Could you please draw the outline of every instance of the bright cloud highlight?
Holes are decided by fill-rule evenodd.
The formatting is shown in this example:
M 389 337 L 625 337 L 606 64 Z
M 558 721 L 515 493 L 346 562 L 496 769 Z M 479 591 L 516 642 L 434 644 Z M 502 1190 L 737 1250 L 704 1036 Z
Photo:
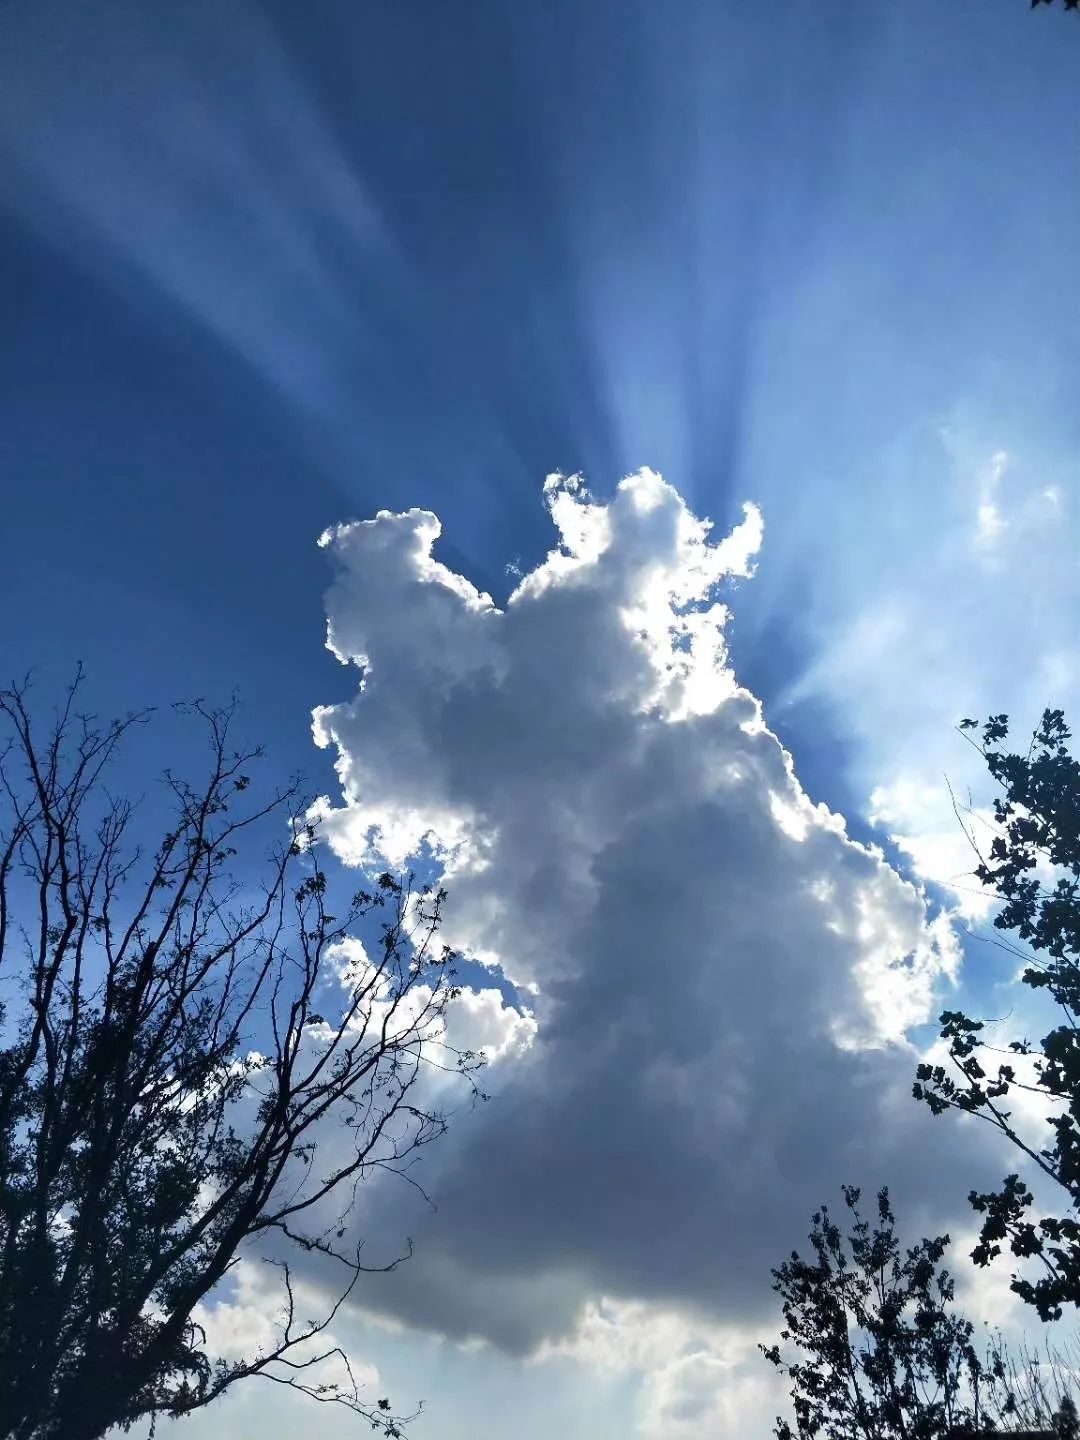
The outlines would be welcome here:
M 842 818 L 808 798 L 756 700 L 733 675 L 725 636 L 733 591 L 752 574 L 764 522 L 752 504 L 731 534 L 720 538 L 657 473 L 643 469 L 600 502 L 578 477 L 549 477 L 543 496 L 559 538 L 545 560 L 520 582 L 503 609 L 433 557 L 440 522 L 418 509 L 339 527 L 322 537 L 338 569 L 328 600 L 330 649 L 362 672 L 355 700 L 314 712 L 317 743 L 336 747 L 343 802 L 320 804 L 325 836 L 346 862 L 399 864 L 426 845 L 442 864 L 450 896 L 446 938 L 528 995 L 525 1017 L 494 992 L 465 1000 L 499 1062 L 493 1103 L 457 1123 L 451 1140 L 425 1157 L 423 1183 L 439 1204 L 435 1214 L 389 1193 L 364 1218 L 380 1234 L 408 1222 L 418 1254 L 364 1302 L 414 1325 L 524 1353 L 576 1344 L 600 1302 L 696 1316 L 743 1337 L 769 1308 L 769 1269 L 803 1234 L 808 1213 L 842 1183 L 890 1184 L 925 1214 L 958 1208 L 983 1164 L 970 1130 L 936 1124 L 909 1099 L 914 1057 L 905 1032 L 934 1013 L 935 991 L 955 974 L 959 953 L 949 923 L 874 850 L 849 839 Z M 737 1373 L 723 1344 L 673 1352 L 643 1390 L 643 1426 L 729 1423 L 721 1390 Z M 765 1403 L 749 1370 L 738 1379 Z

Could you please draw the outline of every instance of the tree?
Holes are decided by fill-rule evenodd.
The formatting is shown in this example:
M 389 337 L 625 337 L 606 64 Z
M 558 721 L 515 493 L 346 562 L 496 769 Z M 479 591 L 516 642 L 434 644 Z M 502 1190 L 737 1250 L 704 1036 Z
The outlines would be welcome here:
M 210 741 L 208 777 L 197 786 L 166 772 L 171 821 L 155 851 L 141 852 L 132 839 L 143 817 L 106 787 L 122 743 L 148 713 L 105 724 L 78 714 L 78 678 L 46 734 L 40 737 L 25 685 L 0 694 L 0 982 L 6 1010 L 0 1014 L 0 1432 L 10 1440 L 95 1440 L 111 1426 L 202 1408 L 241 1378 L 258 1375 L 357 1412 L 387 1437 L 402 1433 L 386 1399 L 363 1398 L 327 1328 L 367 1268 L 393 1269 L 401 1256 L 368 1268 L 348 1236 L 347 1214 L 358 1184 L 381 1171 L 400 1170 L 414 1151 L 443 1132 L 447 1119 L 425 1090 L 428 1063 L 473 1075 L 478 1057 L 448 1050 L 442 1022 L 455 992 L 453 954 L 436 943 L 444 895 L 386 875 L 329 914 L 328 881 L 294 784 L 251 803 L 249 772 L 259 752 L 231 748 L 232 711 L 189 707 Z M 276 1344 L 236 1361 L 209 1353 L 197 1309 L 242 1257 L 256 1255 L 275 1267 L 283 1288 Z M 341 1278 L 321 1319 L 301 1319 L 294 1268 L 298 1257 Z M 283 836 L 255 882 L 235 880 L 238 848 L 250 849 L 266 826 Z M 344 969 L 345 942 L 361 919 L 382 911 L 375 955 Z M 338 1380 L 323 1378 L 331 1357 L 341 1366 Z
M 774 1431 L 777 1440 L 934 1440 L 967 1430 L 981 1432 L 1054 1423 L 1061 1436 L 1077 1433 L 1066 1428 L 1075 1417 L 1061 1364 L 1038 1365 L 1025 1353 L 1017 1365 L 1001 1338 L 991 1341 L 982 1360 L 975 1346 L 973 1324 L 954 1308 L 954 1282 L 942 1263 L 949 1236 L 922 1240 L 904 1251 L 899 1243 L 887 1189 L 878 1192 L 874 1227 L 859 1212 L 859 1189 L 843 1187 L 851 1227 L 847 1239 L 824 1206 L 814 1214 L 809 1236 L 814 1258 L 806 1260 L 796 1252 L 773 1273 L 775 1290 L 782 1299 L 784 1326 L 777 1344 L 759 1347 L 790 1383 L 795 1426 L 778 1417 Z
M 939 1020 L 952 1068 L 926 1063 L 919 1065 L 913 1094 L 938 1115 L 952 1107 L 986 1121 L 1024 1154 L 1051 1193 L 1064 1192 L 1065 1209 L 1033 1221 L 1035 1195 L 1017 1173 L 1009 1174 L 996 1192 L 971 1192 L 970 1203 L 984 1217 L 973 1259 L 984 1267 L 999 1256 L 1006 1241 L 1014 1257 L 1037 1265 L 1036 1276 L 1014 1275 L 1012 1288 L 1046 1320 L 1060 1318 L 1064 1305 L 1080 1303 L 1080 906 L 1080 765 L 1067 749 L 1070 735 L 1061 710 L 1047 710 L 1024 753 L 1007 751 L 1008 716 L 992 716 L 983 727 L 980 750 L 1002 793 L 995 801 L 995 832 L 988 854 L 973 873 L 1003 901 L 993 923 L 998 930 L 1014 933 L 1029 949 L 1009 948 L 1026 961 L 1021 982 L 1057 1007 L 1059 1021 L 1038 1044 L 1014 1039 L 1004 1051 L 991 1044 L 986 1024 L 957 1011 L 944 1011 Z M 1016 1091 L 1038 1096 L 1046 1111 L 1047 1140 L 1041 1147 L 1015 1123 L 1008 1102 Z M 961 729 L 972 731 L 978 722 L 965 719 Z
M 1064 0 L 1064 9 L 1076 11 L 1080 10 L 1080 0 Z M 1042 4 L 1052 4 L 1055 0 L 1031 0 L 1031 8 L 1036 8 Z

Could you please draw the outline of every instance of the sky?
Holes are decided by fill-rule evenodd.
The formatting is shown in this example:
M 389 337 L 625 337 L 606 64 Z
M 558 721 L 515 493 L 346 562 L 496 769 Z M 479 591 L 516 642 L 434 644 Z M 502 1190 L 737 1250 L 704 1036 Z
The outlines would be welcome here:
M 1046 704 L 1078 709 L 1080 284 L 1078 18 L 1017 0 L 909 0 L 903 5 L 531 0 L 514 3 L 142 5 L 8 2 L 0 12 L 0 671 L 57 687 L 82 660 L 99 710 L 239 695 L 244 725 L 284 774 L 302 769 L 319 795 L 327 846 L 347 866 L 433 861 L 446 872 L 448 936 L 476 961 L 455 1025 L 489 1052 L 489 1105 L 463 1111 L 423 1163 L 436 1209 L 376 1186 L 356 1218 L 374 1249 L 416 1237 L 414 1261 L 370 1287 L 340 1324 L 341 1340 L 403 1408 L 424 1399 L 415 1439 L 719 1440 L 767 1432 L 778 1398 L 754 1345 L 776 1329 L 767 1276 L 842 1183 L 890 1184 L 911 1227 L 970 1227 L 966 1191 L 1011 1163 L 966 1128 L 922 1114 L 908 1092 L 943 997 L 1000 1014 L 1009 963 L 985 940 L 988 913 L 951 797 L 986 806 L 979 759 L 954 729 L 959 718 L 1006 710 L 1027 728 Z M 254 1385 L 166 1435 L 276 1440 L 314 1422 L 275 1387 Z M 222 1345 L 256 1340 L 273 1302 L 253 1261 L 212 1318 Z M 166 709 L 153 734 L 171 761 L 191 742 Z M 1006 1286 L 969 1278 L 972 1305 L 1004 1314 Z

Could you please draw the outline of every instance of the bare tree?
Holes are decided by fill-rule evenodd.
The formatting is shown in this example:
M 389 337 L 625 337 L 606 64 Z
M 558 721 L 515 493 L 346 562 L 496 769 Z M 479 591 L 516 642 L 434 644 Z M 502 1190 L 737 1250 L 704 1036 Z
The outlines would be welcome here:
M 229 710 L 189 707 L 210 741 L 208 777 L 196 787 L 167 771 L 171 823 L 156 849 L 141 851 L 132 838 L 143 817 L 106 788 L 109 771 L 125 738 L 147 713 L 104 724 L 78 713 L 79 679 L 45 735 L 39 735 L 25 685 L 0 694 L 0 938 L 0 1431 L 11 1440 L 95 1440 L 111 1427 L 162 1414 L 178 1416 L 204 1406 L 241 1378 L 257 1375 L 357 1412 L 387 1437 L 402 1434 L 388 1401 L 363 1397 L 327 1328 L 367 1268 L 393 1268 L 403 1256 L 367 1267 L 346 1220 L 358 1184 L 380 1171 L 400 1169 L 447 1125 L 425 1077 L 429 1066 L 460 1071 L 475 1091 L 476 1056 L 447 1047 L 443 1017 L 454 996 L 453 955 L 436 941 L 444 895 L 386 875 L 329 914 L 328 881 L 295 784 L 250 803 L 248 774 L 259 752 L 232 749 Z M 260 1254 L 276 1267 L 283 1287 L 277 1341 L 240 1361 L 210 1354 L 197 1309 L 245 1254 Z M 320 1320 L 298 1319 L 296 1257 L 341 1273 Z M 275 824 L 283 839 L 263 865 L 258 883 L 236 880 L 238 850 Z M 362 918 L 381 908 L 381 935 L 349 968 L 342 944 Z M 323 1379 L 332 1356 L 342 1378 Z

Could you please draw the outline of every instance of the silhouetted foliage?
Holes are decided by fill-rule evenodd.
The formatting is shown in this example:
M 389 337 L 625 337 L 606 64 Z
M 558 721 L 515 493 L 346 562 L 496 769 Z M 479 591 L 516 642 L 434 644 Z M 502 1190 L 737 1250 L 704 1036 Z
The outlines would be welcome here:
M 812 1218 L 810 1260 L 795 1253 L 774 1272 L 774 1289 L 782 1299 L 784 1326 L 778 1343 L 759 1348 L 789 1381 L 795 1424 L 778 1417 L 773 1433 L 780 1440 L 941 1440 L 952 1433 L 1010 1431 L 1041 1425 L 1067 1426 L 1075 1415 L 1067 1388 L 1067 1369 L 1052 1356 L 1044 1367 L 1025 1352 L 1017 1364 L 1000 1338 L 991 1339 L 982 1359 L 975 1346 L 973 1324 L 954 1308 L 954 1282 L 942 1264 L 949 1236 L 924 1239 L 906 1250 L 900 1246 L 887 1190 L 878 1192 L 874 1226 L 860 1214 L 858 1189 L 843 1187 L 851 1230 L 846 1238 L 824 1205 Z
M 319 1339 L 367 1267 L 348 1235 L 347 1216 L 357 1184 L 379 1171 L 399 1169 L 414 1150 L 443 1132 L 446 1118 L 417 1088 L 454 991 L 452 953 L 435 945 L 443 897 L 385 875 L 332 916 L 327 909 L 328 886 L 294 786 L 250 802 L 249 771 L 258 753 L 230 748 L 230 712 L 191 707 L 209 740 L 209 775 L 198 787 L 166 773 L 173 819 L 153 854 L 132 845 L 133 807 L 106 788 L 109 767 L 140 714 L 108 725 L 76 714 L 78 680 L 48 733 L 39 737 L 24 687 L 0 693 L 0 721 L 8 729 L 0 757 L 0 1186 L 0 1433 L 12 1440 L 90 1440 L 144 1416 L 181 1415 L 205 1405 L 242 1377 L 258 1375 L 357 1412 L 386 1437 L 402 1433 L 386 1399 L 362 1398 L 337 1344 Z M 281 1281 L 275 1344 L 240 1361 L 210 1354 L 196 1309 L 242 1257 L 262 1255 Z M 338 1278 L 321 1320 L 303 1319 L 290 1260 L 298 1254 Z M 344 976 L 337 946 L 364 916 L 381 910 L 385 918 L 373 956 Z M 255 883 L 230 880 L 238 845 L 251 844 L 265 823 L 284 836 Z M 435 1055 L 470 1075 L 478 1061 L 443 1049 Z
M 1047 710 L 1025 753 L 1007 752 L 1008 717 L 993 716 L 983 725 L 981 749 L 990 772 L 1004 793 L 995 800 L 996 834 L 974 874 L 1004 902 L 993 923 L 999 930 L 1013 932 L 1030 950 L 1015 952 L 1027 961 L 1021 982 L 1057 1005 L 1062 1021 L 1038 1042 L 1011 1041 L 1007 1052 L 997 1049 L 987 1037 L 987 1025 L 958 1011 L 945 1011 L 939 1019 L 952 1066 L 920 1064 L 913 1093 L 937 1115 L 952 1107 L 988 1122 L 1020 1150 L 1045 1178 L 1066 1193 L 1067 1208 L 1033 1221 L 1034 1195 L 1018 1174 L 1009 1174 L 998 1191 L 970 1194 L 971 1205 L 984 1217 L 973 1260 L 987 1266 L 1007 1243 L 1014 1257 L 1037 1264 L 1036 1278 L 1015 1274 L 1012 1288 L 1046 1320 L 1060 1318 L 1063 1305 L 1080 1303 L 1080 1014 L 1080 765 L 1067 749 L 1070 735 L 1061 710 Z M 1037 1095 L 1048 1111 L 1046 1146 L 1031 1141 L 1014 1122 L 1007 1100 L 1017 1091 Z M 978 722 L 965 719 L 961 728 L 972 731 Z
M 1080 10 L 1080 0 L 1063 0 L 1064 10 L 1071 10 L 1075 11 Z M 1055 0 L 1031 0 L 1031 8 L 1033 9 L 1044 4 L 1049 5 L 1055 3 Z

